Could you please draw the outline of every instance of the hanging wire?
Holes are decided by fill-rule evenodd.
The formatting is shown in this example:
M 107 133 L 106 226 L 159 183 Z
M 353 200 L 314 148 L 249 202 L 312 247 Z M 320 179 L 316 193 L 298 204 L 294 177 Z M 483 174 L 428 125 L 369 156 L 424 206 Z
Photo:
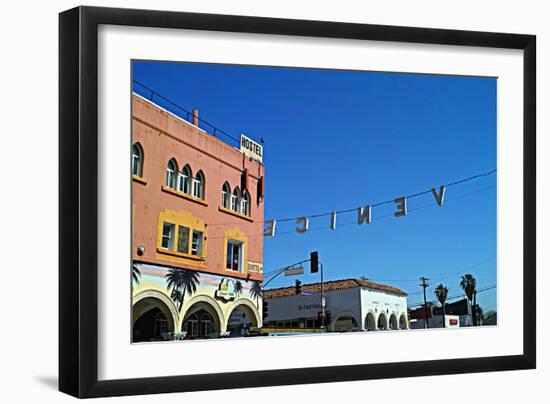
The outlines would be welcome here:
M 476 289 L 476 293 L 480 293 L 493 289 L 497 288 L 497 286 L 495 283 L 494 285 L 486 286 L 479 289 Z M 465 297 L 465 293 L 461 293 L 447 298 L 446 301 L 453 300 Z M 416 307 L 421 306 L 425 303 L 423 302 L 424 301 L 408 305 L 408 308 Z M 430 303 L 434 304 L 438 302 L 436 298 L 432 300 L 427 300 L 426 303 Z
M 448 203 L 457 200 L 482 192 L 492 189 L 496 188 L 495 185 L 487 187 L 463 194 L 459 195 L 455 197 L 446 199 L 445 203 Z M 412 208 L 408 208 L 408 212 L 413 212 L 435 206 L 435 203 L 431 203 L 420 206 Z M 314 231 L 330 230 L 330 227 L 326 226 L 319 226 L 315 227 L 310 227 L 307 231 L 307 233 Z M 372 222 L 392 217 L 394 217 L 394 213 L 387 214 L 373 217 Z M 293 230 L 279 231 L 276 232 L 276 236 L 288 234 L 297 234 L 295 229 L 291 229 Z M 353 225 L 357 225 L 357 221 L 352 221 L 348 222 L 344 222 L 338 225 L 338 228 L 345 227 Z M 253 234 L 245 234 L 242 236 L 251 237 L 264 237 L 264 233 L 257 233 Z M 207 237 L 208 240 L 215 239 L 222 239 L 227 237 L 225 236 L 212 236 Z
M 489 176 L 496 173 L 497 169 L 493 169 L 489 171 L 479 174 L 458 180 L 444 185 L 447 188 L 475 180 L 481 178 Z M 333 212 L 333 211 L 315 214 L 305 216 L 310 219 L 328 216 L 334 213 L 341 214 L 357 211 L 357 207 L 341 210 Z M 418 197 L 432 192 L 432 188 L 405 196 L 405 198 L 410 199 Z M 395 199 L 392 199 L 370 204 L 371 208 L 393 203 L 395 202 Z M 226 222 L 224 223 L 208 223 L 208 226 L 212 226 L 235 225 L 243 223 L 241 222 Z M 295 221 L 297 216 L 279 219 L 275 219 L 277 223 Z M 265 223 L 270 220 L 265 220 L 263 221 L 257 221 L 254 223 Z

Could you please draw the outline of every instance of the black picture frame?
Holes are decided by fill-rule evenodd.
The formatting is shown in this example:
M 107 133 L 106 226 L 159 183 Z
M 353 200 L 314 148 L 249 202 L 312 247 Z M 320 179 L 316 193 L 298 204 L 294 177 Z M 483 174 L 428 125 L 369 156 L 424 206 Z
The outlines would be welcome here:
M 79 7 L 60 13 L 59 21 L 59 235 L 59 390 L 80 398 L 284 385 L 481 372 L 536 368 L 536 215 L 536 36 L 528 35 L 403 27 L 316 21 L 143 10 Z M 518 49 L 523 51 L 524 70 L 523 109 L 524 164 L 523 215 L 524 222 L 523 259 L 523 355 L 474 358 L 291 369 L 98 381 L 98 137 L 98 28 L 100 24 L 283 35 L 465 46 Z

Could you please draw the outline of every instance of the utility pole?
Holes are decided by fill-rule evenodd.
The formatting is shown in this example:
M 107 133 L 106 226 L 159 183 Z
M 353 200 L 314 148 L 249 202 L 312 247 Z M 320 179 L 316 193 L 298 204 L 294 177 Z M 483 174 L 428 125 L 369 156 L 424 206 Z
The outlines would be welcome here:
M 326 312 L 325 308 L 326 300 L 325 302 L 324 287 L 324 281 L 323 266 L 322 262 L 320 262 L 321 272 L 321 304 L 322 318 L 322 322 L 321 326 L 322 328 L 326 328 L 325 317 Z
M 473 306 L 472 310 L 473 318 L 473 325 L 476 326 L 478 325 L 478 316 L 476 300 L 477 292 L 475 289 L 473 292 Z
M 428 321 L 428 314 L 426 296 L 426 288 L 430 285 L 426 282 L 430 279 L 423 276 L 419 279 L 423 282 L 419 285 L 423 287 L 424 304 L 425 324 L 425 328 L 429 328 Z

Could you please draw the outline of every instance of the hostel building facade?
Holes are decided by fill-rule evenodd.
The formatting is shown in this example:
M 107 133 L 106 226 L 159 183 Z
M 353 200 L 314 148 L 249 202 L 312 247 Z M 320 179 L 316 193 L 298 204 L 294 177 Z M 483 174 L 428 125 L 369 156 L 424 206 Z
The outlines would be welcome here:
M 260 297 L 263 267 L 264 165 L 217 137 L 201 129 L 197 111 L 187 120 L 134 93 L 132 97 L 132 256 L 133 262 L 132 275 L 132 338 L 134 342 L 174 339 L 213 338 L 223 336 L 238 336 L 248 327 L 262 326 L 262 302 Z

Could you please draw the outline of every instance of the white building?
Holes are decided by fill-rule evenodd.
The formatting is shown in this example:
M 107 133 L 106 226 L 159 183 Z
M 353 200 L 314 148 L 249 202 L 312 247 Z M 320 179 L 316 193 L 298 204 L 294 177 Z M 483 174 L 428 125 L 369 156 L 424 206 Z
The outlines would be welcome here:
M 330 313 L 331 320 L 328 326 L 328 331 L 351 331 L 399 329 L 408 329 L 406 293 L 394 287 L 375 283 L 364 279 L 346 279 L 324 282 L 324 291 L 326 302 L 325 312 Z M 321 283 L 302 285 L 302 295 L 296 295 L 295 286 L 275 289 L 263 290 L 263 299 L 267 304 L 267 315 L 263 320 L 265 326 L 292 328 L 316 328 L 320 327 L 319 313 L 321 309 Z

